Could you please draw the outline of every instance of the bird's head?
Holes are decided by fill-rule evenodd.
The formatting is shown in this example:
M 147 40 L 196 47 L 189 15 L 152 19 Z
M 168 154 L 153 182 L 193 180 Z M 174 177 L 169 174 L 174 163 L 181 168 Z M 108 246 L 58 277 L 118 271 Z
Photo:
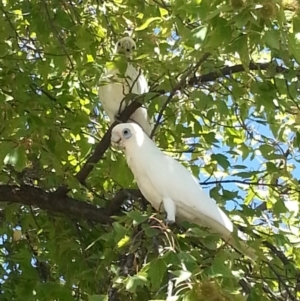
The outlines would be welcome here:
M 118 53 L 124 54 L 128 57 L 131 57 L 133 53 L 136 49 L 136 44 L 132 38 L 128 37 L 124 37 L 118 41 L 116 45 L 115 52 Z
M 150 140 L 139 125 L 135 123 L 123 123 L 116 125 L 112 130 L 111 137 L 111 141 L 113 145 L 118 147 L 122 149 L 126 149 L 130 146 L 135 146 L 133 145 L 140 147 L 146 139 Z

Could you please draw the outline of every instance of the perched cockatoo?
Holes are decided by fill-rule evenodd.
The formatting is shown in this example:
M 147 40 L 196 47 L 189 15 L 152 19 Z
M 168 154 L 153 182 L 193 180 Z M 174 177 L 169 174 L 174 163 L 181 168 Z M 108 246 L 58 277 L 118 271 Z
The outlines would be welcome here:
M 186 168 L 173 158 L 166 155 L 161 151 L 157 147 L 153 141 L 149 139 L 138 125 L 133 123 L 124 123 L 116 125 L 112 130 L 111 142 L 121 148 L 125 153 L 128 165 L 133 173 L 138 186 L 145 197 L 158 212 L 162 203 L 167 215 L 167 222 L 175 222 L 175 215 L 181 220 L 186 220 L 186 221 L 210 228 L 211 232 L 218 233 L 222 239 L 247 256 L 255 260 L 256 258 L 255 251 L 240 240 L 236 241 L 232 234 L 234 230 L 233 224 L 228 217 L 218 206 L 215 201 L 208 196 L 202 189 L 197 180 Z M 240 232 L 240 239 L 245 239 Z
M 119 70 L 116 69 L 107 71 L 102 78 L 104 84 L 99 86 L 98 95 L 101 103 L 112 124 L 116 120 L 118 120 L 118 116 L 124 109 L 126 105 L 124 98 L 129 92 L 140 95 L 148 92 L 149 88 L 145 76 L 135 68 L 129 61 L 127 64 L 127 69 L 125 73 L 125 78 L 119 78 L 118 76 Z M 131 116 L 128 122 L 135 122 L 140 125 L 147 135 L 150 136 L 152 130 L 152 126 L 148 116 L 147 109 L 144 107 L 139 107 Z M 116 43 L 115 53 L 123 53 L 127 58 L 131 58 L 134 50 L 136 49 L 136 45 L 132 38 L 128 37 L 124 37 Z

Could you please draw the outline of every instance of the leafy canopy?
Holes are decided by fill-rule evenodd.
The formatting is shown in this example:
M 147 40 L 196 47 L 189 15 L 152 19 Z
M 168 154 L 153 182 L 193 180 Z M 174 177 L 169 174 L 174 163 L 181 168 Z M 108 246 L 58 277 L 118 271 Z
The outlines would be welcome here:
M 292 0 L 150 0 L 74 1 L 52 0 L 3 0 L 0 5 L 0 112 L 1 116 L 0 131 L 0 251 L 0 300 L 19 301 L 87 300 L 91 301 L 144 300 L 222 301 L 227 300 L 296 300 L 300 297 L 299 205 L 299 144 L 300 98 L 299 94 L 300 22 L 298 1 Z M 183 223 L 169 229 L 161 222 L 164 214 L 153 211 L 138 190 L 122 153 L 109 147 L 110 128 L 97 96 L 98 82 L 105 68 L 126 68 L 124 58 L 112 57 L 113 44 L 129 32 L 139 45 L 132 64 L 144 70 L 151 87 L 150 92 L 138 100 L 148 105 L 150 114 L 156 121 L 156 143 L 162 149 L 184 163 L 237 225 L 249 235 L 249 245 L 260 253 L 258 262 L 251 262 L 204 229 Z M 135 101 L 122 114 L 123 121 L 141 104 Z

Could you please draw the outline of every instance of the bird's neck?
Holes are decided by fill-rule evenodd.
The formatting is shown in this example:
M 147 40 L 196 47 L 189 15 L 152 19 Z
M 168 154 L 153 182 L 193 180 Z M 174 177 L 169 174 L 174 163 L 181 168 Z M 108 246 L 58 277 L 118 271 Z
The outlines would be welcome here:
M 126 146 L 125 151 L 125 152 L 127 163 L 129 167 L 133 172 L 134 173 L 136 172 L 143 173 L 147 165 L 152 161 L 156 154 L 156 148 L 146 145 L 139 146 L 136 144 L 134 145 L 130 145 Z
M 133 143 L 131 143 L 125 146 L 125 153 L 127 158 L 131 158 L 136 157 L 141 158 L 141 160 L 149 160 L 156 154 L 160 152 L 160 151 L 157 147 L 156 148 L 154 143 L 150 138 L 146 137 L 143 141 L 137 141 Z

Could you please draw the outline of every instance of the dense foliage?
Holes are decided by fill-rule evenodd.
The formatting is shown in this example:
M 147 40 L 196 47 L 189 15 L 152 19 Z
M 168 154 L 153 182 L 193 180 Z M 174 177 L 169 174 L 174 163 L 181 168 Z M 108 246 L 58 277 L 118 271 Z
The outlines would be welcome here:
M 299 132 L 300 108 L 299 64 L 300 60 L 300 28 L 299 5 L 297 0 L 147 0 L 75 1 L 53 0 L 3 0 L 0 5 L 0 117 L 0 251 L 0 301 L 137 300 L 229 301 L 234 300 L 300 300 L 299 186 L 300 138 Z M 156 142 L 159 147 L 185 164 L 199 180 L 205 189 L 249 237 L 249 245 L 259 253 L 259 261 L 251 262 L 205 229 L 183 223 L 167 228 L 163 222 L 165 214 L 155 212 L 141 196 L 122 152 L 110 147 L 110 127 L 97 97 L 97 87 L 104 67 L 126 66 L 125 58 L 113 56 L 113 45 L 120 38 L 129 34 L 133 36 L 139 47 L 132 63 L 143 68 L 151 86 L 150 92 L 128 107 L 120 117 L 124 120 L 143 102 L 149 106 L 149 114 L 156 119 Z

